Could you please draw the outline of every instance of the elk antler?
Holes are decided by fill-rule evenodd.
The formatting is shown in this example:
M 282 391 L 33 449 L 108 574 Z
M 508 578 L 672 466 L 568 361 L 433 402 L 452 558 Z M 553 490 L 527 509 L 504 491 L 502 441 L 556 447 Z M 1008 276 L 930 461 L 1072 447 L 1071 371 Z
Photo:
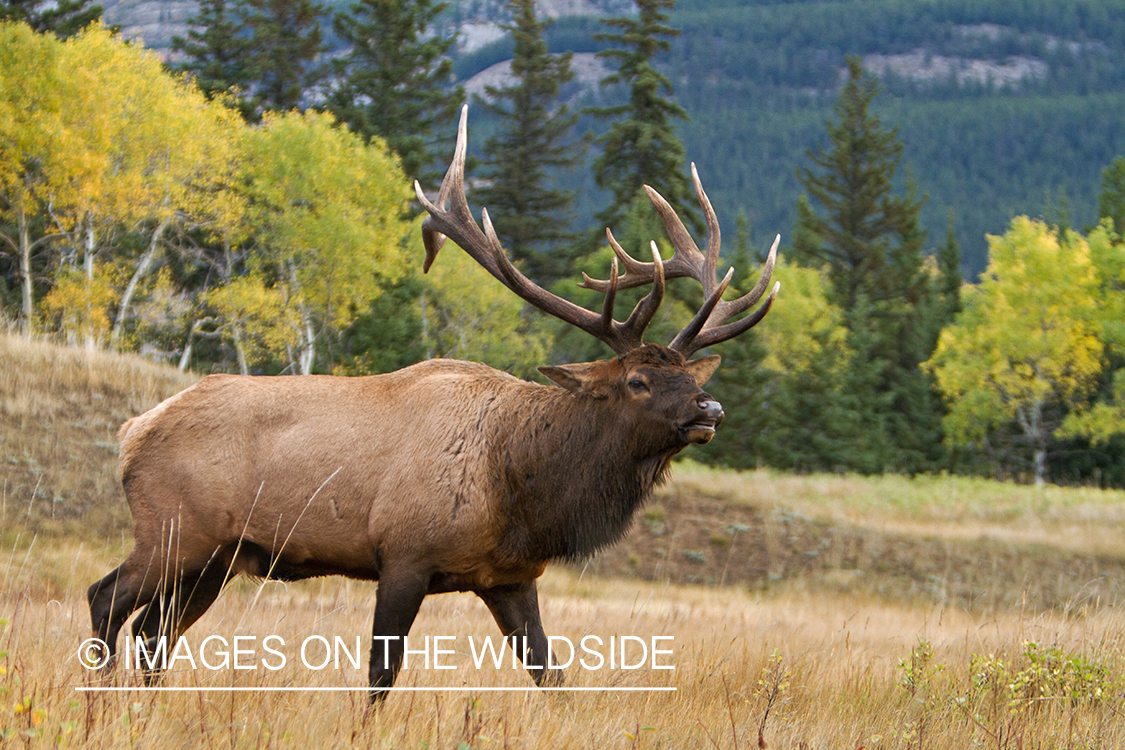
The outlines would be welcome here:
M 769 283 L 781 235 L 775 238 L 760 278 L 752 290 L 736 300 L 721 301 L 733 273 L 732 267 L 721 281 L 716 281 L 721 239 L 718 221 L 712 206 L 703 189 L 694 162 L 691 167 L 694 187 L 707 222 L 708 244 L 706 256 L 701 252 L 668 202 L 654 189 L 645 184 L 644 190 L 659 213 L 675 252 L 658 273 L 664 278 L 692 277 L 702 284 L 705 301 L 693 320 L 675 338 L 669 346 L 687 356 L 705 347 L 736 337 L 758 323 L 766 315 L 780 288 L 780 282 L 776 283 L 766 301 L 748 317 L 723 325 L 727 320 L 744 312 L 758 302 Z M 625 289 L 651 283 L 656 272 L 653 264 L 639 261 L 629 256 L 606 230 L 610 244 L 627 271 L 621 278 L 608 281 L 592 279 L 584 274 L 581 287 L 598 290 L 609 288 Z
M 644 264 L 652 290 L 637 305 L 624 324 L 613 319 L 613 307 L 619 280 L 617 260 L 613 261 L 609 280 L 600 282 L 605 298 L 600 314 L 565 300 L 533 283 L 512 264 L 501 245 L 486 209 L 482 211 L 483 233 L 473 217 L 465 194 L 464 174 L 467 145 L 467 123 L 468 105 L 462 107 L 454 157 L 434 203 L 425 196 L 419 183 L 415 180 L 415 189 L 419 201 L 429 214 L 422 224 L 425 252 L 424 271 L 428 271 L 447 236 L 451 239 L 506 287 L 533 306 L 585 331 L 607 344 L 619 355 L 641 346 L 643 333 L 663 299 L 664 289 L 663 265 L 656 243 L 652 243 L 653 263 Z M 637 263 L 622 252 L 628 263 Z

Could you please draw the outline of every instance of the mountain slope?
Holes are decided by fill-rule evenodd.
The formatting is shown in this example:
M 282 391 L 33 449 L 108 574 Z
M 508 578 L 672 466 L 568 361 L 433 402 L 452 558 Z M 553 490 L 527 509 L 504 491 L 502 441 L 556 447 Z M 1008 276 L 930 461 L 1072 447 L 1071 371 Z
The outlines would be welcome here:
M 986 233 L 1001 234 L 1012 216 L 1023 213 L 1065 221 L 1079 228 L 1094 222 L 1101 169 L 1125 149 L 1125 132 L 1119 114 L 1125 93 L 1125 16 L 1112 0 L 1030 0 L 1016 4 L 999 0 L 681 0 L 670 14 L 670 25 L 682 31 L 659 63 L 693 120 L 679 128 L 690 159 L 696 162 L 726 231 L 732 234 L 736 215 L 744 209 L 756 230 L 755 246 L 765 245 L 774 234 L 790 235 L 800 188 L 795 170 L 810 165 L 805 151 L 823 142 L 847 55 L 858 54 L 886 86 L 875 106 L 888 126 L 897 126 L 905 148 L 904 166 L 928 200 L 922 215 L 933 246 L 944 238 L 949 209 L 953 209 L 967 276 L 973 277 L 986 265 Z M 542 0 L 538 11 L 557 19 L 546 35 L 552 50 L 578 52 L 578 80 L 566 92 L 577 108 L 623 95 L 596 87 L 605 70 L 592 55 L 602 47 L 592 36 L 605 29 L 596 15 L 628 12 L 627 0 Z M 507 8 L 505 2 L 452 2 L 443 17 L 444 33 L 465 32 L 455 62 L 457 77 L 474 93 L 503 80 L 512 40 L 495 36 Z M 109 0 L 105 17 L 156 48 L 165 47 L 173 34 L 183 34 L 195 3 Z M 577 216 L 586 225 L 606 201 L 587 169 L 559 178 L 578 194 Z M 471 147 L 477 148 L 494 126 L 477 110 Z M 581 128 L 595 131 L 605 124 L 583 121 Z

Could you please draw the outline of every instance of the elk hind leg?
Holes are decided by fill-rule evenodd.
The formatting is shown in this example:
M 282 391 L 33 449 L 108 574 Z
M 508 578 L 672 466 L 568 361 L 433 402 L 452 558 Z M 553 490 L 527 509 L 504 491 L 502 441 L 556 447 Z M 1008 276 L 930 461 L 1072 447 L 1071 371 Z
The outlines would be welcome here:
M 196 573 L 180 575 L 172 589 L 163 591 L 150 602 L 132 624 L 133 639 L 139 639 L 148 656 L 143 664 L 137 664 L 144 669 L 146 685 L 158 679 L 165 662 L 157 656 L 163 648 L 164 659 L 168 658 L 174 651 L 178 637 L 200 618 L 217 598 L 227 580 L 225 567 L 212 561 L 211 565 Z M 139 660 L 146 657 L 138 656 Z
M 159 562 L 152 553 L 147 560 L 136 546 L 122 565 L 89 587 L 87 594 L 93 630 L 108 651 L 106 663 L 107 667 L 111 664 L 116 653 L 116 641 L 121 628 L 130 615 L 139 608 L 148 605 L 156 594 L 160 575 Z

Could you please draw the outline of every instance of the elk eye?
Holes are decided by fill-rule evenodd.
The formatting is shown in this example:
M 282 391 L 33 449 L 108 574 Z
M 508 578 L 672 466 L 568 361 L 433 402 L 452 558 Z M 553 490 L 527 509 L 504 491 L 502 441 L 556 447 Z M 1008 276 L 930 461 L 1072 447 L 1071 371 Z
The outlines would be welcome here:
M 635 392 L 640 393 L 648 391 L 648 387 L 644 381 L 637 379 L 633 379 L 629 381 L 629 387 Z

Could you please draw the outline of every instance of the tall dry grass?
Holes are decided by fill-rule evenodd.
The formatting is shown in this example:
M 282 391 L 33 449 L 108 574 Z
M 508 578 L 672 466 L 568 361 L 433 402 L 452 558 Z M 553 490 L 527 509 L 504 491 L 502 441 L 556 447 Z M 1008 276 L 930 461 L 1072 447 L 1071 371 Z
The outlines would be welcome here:
M 0 609 L 9 620 L 2 633 L 0 736 L 23 747 L 390 748 L 757 748 L 759 730 L 770 748 L 1113 748 L 1125 746 L 1122 691 L 1125 624 L 1119 611 L 1103 610 L 1083 619 L 1014 612 L 982 620 L 955 610 L 898 607 L 885 602 L 789 592 L 761 599 L 739 590 L 672 587 L 633 581 L 591 580 L 560 570 L 549 571 L 542 585 L 543 616 L 550 633 L 577 641 L 584 635 L 674 635 L 672 671 L 568 670 L 571 686 L 675 686 L 675 693 L 395 692 L 380 709 L 368 710 L 364 692 L 273 693 L 145 692 L 135 671 L 118 667 L 108 682 L 80 666 L 75 651 L 89 632 L 83 590 L 102 551 L 57 546 L 48 551 L 7 550 L 0 574 Z M 342 636 L 348 644 L 369 632 L 375 586 L 337 578 L 294 585 L 237 583 L 189 634 L 197 658 L 204 636 L 279 635 L 290 661 L 280 671 L 191 668 L 183 661 L 166 676 L 162 685 L 184 687 L 363 687 L 367 664 L 315 671 L 299 664 L 297 645 L 311 635 Z M 484 606 L 469 594 L 427 598 L 411 635 L 455 635 L 442 662 L 458 667 L 443 672 L 414 665 L 401 673 L 399 685 L 421 687 L 523 687 L 531 684 L 523 670 L 474 668 L 466 639 L 497 634 Z M 71 570 L 67 585 L 47 598 L 38 570 Z M 102 685 L 127 686 L 126 692 L 86 693 L 75 688 Z M 1054 654 L 1053 661 L 1034 660 L 1036 654 Z

